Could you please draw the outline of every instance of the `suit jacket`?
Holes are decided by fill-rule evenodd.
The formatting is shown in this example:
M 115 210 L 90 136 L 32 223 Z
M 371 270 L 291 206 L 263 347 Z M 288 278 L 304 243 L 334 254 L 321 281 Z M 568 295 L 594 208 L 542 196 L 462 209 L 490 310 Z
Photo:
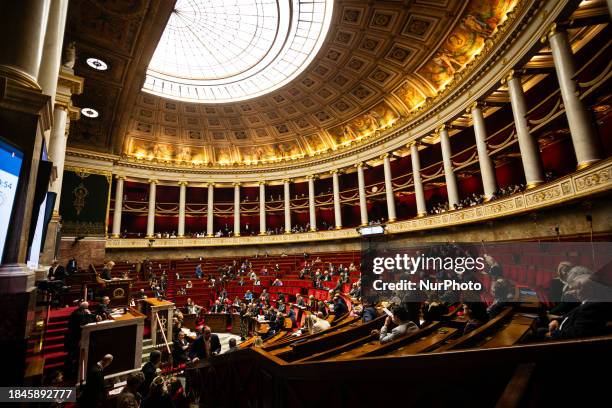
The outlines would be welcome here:
M 560 327 L 551 334 L 551 338 L 562 339 L 573 339 L 600 335 L 605 333 L 607 322 L 612 316 L 612 303 L 604 302 L 584 302 L 574 309 L 565 316 L 565 318 L 560 320 Z
M 223 313 L 225 310 L 224 306 L 221 304 L 219 305 L 215 304 L 211 307 L 210 312 L 213 313 Z
M 348 312 L 348 308 L 347 307 L 343 301 L 339 300 L 338 302 L 334 304 L 334 313 L 336 316 L 340 316 L 345 314 Z
M 375 308 L 371 307 L 367 307 L 363 310 L 362 319 L 364 323 L 366 323 L 373 320 L 377 318 L 377 312 Z
M 144 375 L 144 381 L 140 387 L 139 392 L 143 397 L 147 395 L 149 391 L 151 383 L 155 379 L 156 375 L 156 368 L 151 362 L 147 362 L 142 368 L 141 370 Z
M 90 407 L 95 408 L 105 399 L 104 378 L 102 367 L 97 363 L 91 367 L 88 372 L 84 388 L 79 400 L 80 405 L 84 407 Z
M 65 279 L 67 275 L 66 271 L 64 267 L 60 265 L 58 265 L 54 272 L 53 267 L 50 267 L 48 277 L 52 277 L 56 280 L 63 280 Z
M 103 268 L 102 272 L 101 273 L 101 278 L 105 280 L 111 280 L 112 278 L 110 271 L 108 268 Z
M 189 355 L 192 358 L 197 357 L 200 359 L 206 358 L 204 335 L 199 335 L 196 339 L 192 344 L 191 349 Z M 221 346 L 219 338 L 216 334 L 211 334 L 211 347 L 210 349 L 211 355 L 218 354 L 221 350 Z
M 78 344 L 80 340 L 81 332 L 81 327 L 87 324 L 95 321 L 95 315 L 87 313 L 79 308 L 73 311 L 69 317 L 68 326 L 68 330 L 64 340 L 65 342 L 65 348 L 70 349 L 75 348 Z
M 173 349 L 172 353 L 173 359 L 174 364 L 186 363 L 189 359 L 187 353 L 188 349 L 184 349 L 185 346 L 188 346 L 188 342 L 184 339 L 182 340 L 176 339 L 173 343 Z

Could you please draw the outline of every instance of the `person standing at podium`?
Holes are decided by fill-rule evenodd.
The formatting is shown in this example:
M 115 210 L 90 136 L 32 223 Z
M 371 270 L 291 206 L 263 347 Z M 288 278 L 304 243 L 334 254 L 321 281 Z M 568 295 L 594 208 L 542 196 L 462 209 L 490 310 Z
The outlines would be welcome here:
M 105 280 L 112 280 L 112 278 L 111 271 L 115 264 L 113 261 L 110 261 L 105 264 L 103 269 L 101 273 L 101 278 Z

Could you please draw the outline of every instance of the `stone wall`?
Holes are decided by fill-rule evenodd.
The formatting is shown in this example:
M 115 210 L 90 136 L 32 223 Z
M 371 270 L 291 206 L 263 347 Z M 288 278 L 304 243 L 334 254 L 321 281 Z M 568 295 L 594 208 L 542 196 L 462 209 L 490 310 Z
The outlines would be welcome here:
M 101 238 L 87 238 L 77 241 L 76 241 L 74 237 L 63 237 L 60 244 L 60 249 L 58 258 L 61 264 L 65 265 L 69 259 L 74 257 L 80 267 L 86 269 L 89 264 L 102 264 L 105 260 L 105 239 Z

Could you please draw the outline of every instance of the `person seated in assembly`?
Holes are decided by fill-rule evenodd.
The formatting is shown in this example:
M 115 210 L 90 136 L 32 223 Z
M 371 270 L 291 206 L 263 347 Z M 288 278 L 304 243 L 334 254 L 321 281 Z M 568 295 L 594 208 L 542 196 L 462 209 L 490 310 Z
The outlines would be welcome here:
M 212 307 L 211 306 L 210 313 L 224 313 L 226 312 L 225 307 L 221 302 L 219 299 L 217 299 Z
M 363 303 L 363 309 L 361 312 L 361 318 L 363 323 L 366 323 L 375 319 L 378 317 L 378 313 L 373 302 L 366 300 Z
M 115 264 L 113 261 L 108 261 L 104 266 L 100 275 L 101 278 L 105 280 L 112 280 L 112 278 L 111 271 Z
M 487 308 L 485 303 L 477 301 L 473 302 L 465 302 L 463 306 L 464 315 L 466 316 L 467 322 L 464 328 L 464 335 L 474 330 L 488 322 L 489 318 L 487 312 Z
M 195 273 L 196 278 L 201 279 L 203 276 L 203 272 L 201 264 L 199 264 L 196 266 Z
M 591 276 L 593 271 L 583 266 L 577 265 L 571 265 L 561 272 L 562 280 L 564 285 L 561 291 L 560 302 L 553 308 L 549 312 L 552 317 L 563 315 L 568 313 L 580 304 L 575 288 L 574 281 L 584 275 Z
M 391 310 L 392 316 L 387 316 L 384 324 L 380 330 L 373 330 L 371 334 L 379 336 L 379 340 L 381 344 L 387 343 L 417 331 L 418 327 L 413 320 L 418 319 L 415 315 L 414 318 L 407 309 L 401 306 L 396 306 Z M 392 323 L 396 325 L 389 333 L 389 327 Z
M 296 300 L 295 304 L 299 307 L 305 307 L 306 305 L 306 304 L 303 298 L 300 294 L 297 294 L 296 296 Z
M 144 288 L 141 288 L 137 295 L 137 298 L 140 299 L 145 299 L 147 298 L 147 294 L 146 296 Z
M 210 328 L 207 326 L 205 326 L 202 331 L 202 332 L 191 345 L 191 349 L 189 353 L 190 358 L 194 359 L 205 359 L 209 358 L 214 355 L 218 354 L 221 350 L 221 344 L 218 336 L 212 333 Z
M 193 288 L 193 283 L 189 280 L 188 280 L 185 286 L 185 289 L 189 289 Z
M 283 286 L 283 284 L 281 280 L 277 278 L 277 280 L 276 278 L 272 284 L 272 286 Z
M 501 266 L 492 256 L 488 254 L 484 254 L 484 258 L 486 263 L 488 267 L 488 269 L 486 273 L 491 276 L 492 279 L 496 279 L 502 277 L 502 274 L 503 275 Z
M 564 316 L 552 320 L 549 324 L 547 336 L 552 339 L 571 339 L 595 336 L 605 334 L 608 321 L 612 320 L 612 287 L 612 262 L 610 262 L 594 275 L 582 274 L 571 281 L 571 287 L 577 298 L 581 303 Z
M 333 296 L 333 311 L 336 317 L 337 318 L 344 315 L 348 313 L 348 308 L 343 298 L 337 294 Z
M 54 259 L 50 268 L 49 269 L 48 274 L 48 278 L 49 280 L 53 280 L 60 281 L 65 279 L 67 275 L 65 268 L 61 265 L 59 263 L 57 259 Z
M 94 311 L 95 315 L 100 317 L 103 320 L 110 319 L 110 316 L 112 311 L 110 307 L 109 306 L 110 302 L 110 298 L 108 296 L 104 296 L 101 301 L 96 307 Z
M 322 314 L 318 313 L 317 315 L 313 314 L 308 315 L 305 319 L 304 324 L 301 328 L 291 335 L 298 336 L 318 333 L 325 330 L 330 329 L 331 325 L 328 321 L 322 318 Z
M 504 310 L 505 307 L 509 305 L 509 300 L 511 300 L 513 296 L 514 292 L 514 288 L 510 281 L 500 278 L 493 282 L 491 289 L 491 293 L 495 301 L 487 308 L 487 313 L 490 320 L 495 317 Z

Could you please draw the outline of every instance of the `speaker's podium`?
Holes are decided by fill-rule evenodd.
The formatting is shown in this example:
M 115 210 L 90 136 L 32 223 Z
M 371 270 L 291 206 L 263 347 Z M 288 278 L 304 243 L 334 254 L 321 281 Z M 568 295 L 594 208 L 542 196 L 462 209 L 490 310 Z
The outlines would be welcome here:
M 147 323 L 149 324 L 152 342 L 153 345 L 164 343 L 164 336 L 168 343 L 172 343 L 172 326 L 174 303 L 167 301 L 154 298 L 146 298 L 142 300 L 143 313 L 145 313 L 147 317 Z
M 81 334 L 79 365 L 79 378 L 85 380 L 89 366 L 99 361 L 107 354 L 113 354 L 113 362 L 105 371 L 105 376 L 134 369 L 141 368 L 145 315 L 130 307 L 126 312 L 119 314 L 112 314 L 111 319 L 88 324 L 82 327 Z
M 108 296 L 110 300 L 110 307 L 113 308 L 128 307 L 131 299 L 131 294 L 130 294 L 133 281 L 132 279 L 126 279 L 114 278 L 110 280 L 103 280 L 93 265 L 90 265 L 89 270 L 94 275 L 95 283 L 91 285 L 91 290 L 93 290 L 94 297 L 100 299 L 105 296 Z

